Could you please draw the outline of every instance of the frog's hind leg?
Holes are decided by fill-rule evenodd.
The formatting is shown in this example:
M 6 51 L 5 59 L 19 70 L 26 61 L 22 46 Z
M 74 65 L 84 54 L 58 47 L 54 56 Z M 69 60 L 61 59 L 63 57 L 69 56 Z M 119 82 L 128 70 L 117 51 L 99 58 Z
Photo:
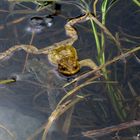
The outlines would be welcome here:
M 79 61 L 80 67 L 80 68 L 84 67 L 88 67 L 94 70 L 96 70 L 98 67 L 94 61 L 90 59 L 86 59 Z M 94 73 L 97 75 L 101 75 L 101 73 L 98 69 L 97 72 Z

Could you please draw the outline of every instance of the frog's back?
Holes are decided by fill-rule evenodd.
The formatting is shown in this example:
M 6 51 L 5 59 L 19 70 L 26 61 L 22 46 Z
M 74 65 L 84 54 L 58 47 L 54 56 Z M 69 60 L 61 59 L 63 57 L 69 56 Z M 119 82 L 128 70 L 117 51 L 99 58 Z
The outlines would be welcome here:
M 73 46 L 67 45 L 69 46 L 62 45 L 60 46 L 59 46 L 55 48 L 48 54 L 48 58 L 50 62 L 57 65 L 62 59 L 69 58 L 75 58 L 73 59 L 77 60 L 77 54 L 76 50 Z

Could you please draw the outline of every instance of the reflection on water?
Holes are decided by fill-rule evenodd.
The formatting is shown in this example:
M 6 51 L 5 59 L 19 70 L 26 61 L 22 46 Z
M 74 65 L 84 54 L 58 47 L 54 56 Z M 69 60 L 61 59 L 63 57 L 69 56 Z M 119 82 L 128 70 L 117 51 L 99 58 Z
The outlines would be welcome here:
M 58 85 L 61 83 L 52 79 L 58 79 L 48 68 L 44 68 L 44 63 L 42 70 L 41 63 L 36 63 L 28 61 L 26 69 L 28 70 L 24 73 L 21 73 L 25 62 L 26 52 L 21 51 L 16 53 L 8 59 L 3 61 L 0 66 L 1 67 L 0 74 L 1 80 L 10 77 L 15 77 L 18 82 L 6 85 L 0 88 L 0 139 L 5 140 L 14 140 L 12 139 L 21 140 L 26 140 L 29 136 L 33 134 L 35 130 L 39 128 L 44 123 L 45 123 L 49 115 L 55 107 L 58 101 L 57 97 L 60 92 L 63 91 Z M 43 36 L 39 37 L 43 31 L 51 27 L 51 17 L 48 18 L 49 12 L 43 16 L 39 14 L 32 14 L 29 16 L 23 13 L 21 14 L 16 14 L 13 9 L 12 13 L 10 13 L 5 11 L 0 13 L 0 19 L 1 24 L 0 29 L 0 35 L 1 41 L 0 50 L 3 51 L 12 46 L 16 44 L 24 43 L 25 44 L 29 44 L 31 39 L 32 34 L 29 34 L 26 30 L 29 26 L 33 27 L 30 29 L 36 28 L 36 30 L 40 32 L 38 36 L 37 33 L 33 39 L 33 43 L 39 43 L 39 45 L 43 44 L 46 45 L 46 41 L 42 41 L 42 37 Z M 33 25 L 33 22 L 31 26 L 30 19 L 33 21 L 33 17 L 40 16 L 44 20 Z M 8 10 L 9 3 L 5 1 L 0 1 L 0 9 Z M 26 9 L 22 8 L 15 5 L 14 9 Z M 55 131 L 55 125 L 54 125 L 51 131 Z M 30 62 L 31 66 L 28 68 Z M 43 28 L 41 27 L 43 23 Z
M 60 98 L 56 97 L 60 95 L 60 92 L 62 97 L 63 95 L 64 89 L 62 87 L 66 81 L 66 80 L 63 79 L 65 78 L 61 78 L 57 73 L 57 72 L 54 67 L 48 65 L 50 64 L 47 63 L 43 61 L 45 60 L 31 59 L 33 60 L 28 60 L 26 67 L 26 70 L 31 73 L 33 74 L 37 81 L 39 81 L 42 87 L 44 86 L 44 88 L 46 91 L 48 95 L 47 94 L 49 103 L 49 105 L 52 112 L 55 108 L 57 104 L 60 99 Z M 45 61 L 47 61 L 46 59 Z
M 43 16 L 45 17 L 37 16 L 39 17 L 35 16 L 34 16 L 29 19 L 29 24 L 26 29 L 27 32 L 33 33 L 37 34 L 35 33 L 40 33 L 46 28 L 48 28 L 52 26 L 53 24 L 53 20 L 52 22 L 53 18 L 50 14 L 50 16 Z
M 16 83 L 12 83 L 11 85 L 5 85 L 5 87 L 1 88 L 0 91 L 1 92 L 0 105 L 1 106 L 0 111 L 0 112 L 4 115 L 0 116 L 0 122 L 7 128 L 11 131 L 15 133 L 16 137 L 17 140 L 20 139 L 25 139 L 33 133 L 35 129 L 39 128 L 44 121 L 46 122 L 48 115 L 49 114 L 55 109 L 56 105 L 65 92 L 62 88 L 62 85 L 67 81 L 57 76 L 54 71 L 53 73 L 52 67 L 49 67 L 49 64 L 43 62 L 43 59 L 40 61 L 36 59 L 30 59 L 32 60 L 28 60 L 28 62 L 26 66 L 26 70 L 27 70 L 24 74 L 20 73 L 14 73 L 9 76 L 14 77 L 15 77 L 17 81 Z M 7 133 L 5 133 L 2 130 L 1 137 L 5 140 L 7 140 Z M 58 131 L 54 124 L 51 128 L 50 132 L 56 131 L 57 132 Z M 23 126 L 26 125 L 25 127 Z
M 1 106 L 0 109 L 1 114 L 0 117 L 0 124 L 7 128 L 11 133 L 11 136 L 10 133 L 9 135 L 7 131 L 0 127 L 0 138 L 4 140 L 12 140 L 16 139 L 17 140 L 24 140 L 35 131 L 36 128 L 40 127 L 41 121 L 41 120 L 45 119 L 45 115 L 44 117 L 40 115 L 40 119 L 33 116 L 29 116 L 28 114 L 24 114 L 16 109 L 17 108 L 16 104 L 14 107 L 7 107 Z M 37 113 L 33 115 L 39 115 L 38 113 Z M 43 124 L 43 121 L 42 122 Z

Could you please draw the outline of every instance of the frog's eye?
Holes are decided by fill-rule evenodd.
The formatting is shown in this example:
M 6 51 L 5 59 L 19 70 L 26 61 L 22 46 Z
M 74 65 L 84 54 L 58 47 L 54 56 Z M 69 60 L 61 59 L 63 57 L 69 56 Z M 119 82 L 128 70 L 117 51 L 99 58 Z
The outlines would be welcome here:
M 74 69 L 77 69 L 78 68 L 77 64 L 75 67 L 74 65 Z
M 67 69 L 68 68 L 62 67 L 61 70 L 66 71 Z
M 58 69 L 62 71 L 66 71 L 67 69 L 67 68 L 59 64 L 58 67 Z
M 75 69 L 79 68 L 79 67 L 78 63 L 74 63 L 73 68 Z

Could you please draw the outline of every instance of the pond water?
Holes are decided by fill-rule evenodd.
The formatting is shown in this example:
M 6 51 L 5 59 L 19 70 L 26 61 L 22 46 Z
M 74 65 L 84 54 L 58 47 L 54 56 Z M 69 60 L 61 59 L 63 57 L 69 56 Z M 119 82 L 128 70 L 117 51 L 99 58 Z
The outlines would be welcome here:
M 63 85 L 74 78 L 89 70 L 89 69 L 84 68 L 76 75 L 69 77 L 58 74 L 57 68 L 48 62 L 47 56 L 43 55 L 38 55 L 28 54 L 22 50 L 16 52 L 0 62 L 0 80 L 6 79 L 12 77 L 16 77 L 18 81 L 10 84 L 0 85 L 0 140 L 31 140 L 31 137 L 40 127 L 46 123 L 49 116 L 60 100 L 66 93 L 66 89 L 63 88 Z M 52 44 L 63 40 L 67 38 L 65 33 L 64 26 L 69 19 L 79 16 L 84 12 L 74 5 L 81 2 L 79 0 L 60 3 L 61 5 L 60 13 L 54 16 L 54 6 L 39 12 L 35 12 L 36 5 L 30 2 L 30 3 L 23 2 L 23 3 L 11 3 L 5 0 L 0 0 L 0 51 L 2 52 L 15 45 L 22 44 L 31 44 L 39 48 L 43 48 Z M 83 136 L 82 132 L 89 130 L 95 129 L 117 124 L 121 122 L 118 118 L 113 108 L 106 95 L 107 91 L 104 82 L 100 82 L 101 78 L 99 78 L 96 83 L 90 85 L 78 91 L 77 94 L 82 95 L 91 95 L 85 100 L 77 104 L 73 112 L 71 126 L 67 134 L 64 135 L 59 126 L 65 125 L 64 124 L 63 118 L 54 123 L 50 129 L 50 134 L 47 138 L 47 140 L 88 140 L 89 138 Z M 114 34 L 118 31 L 120 39 L 123 46 L 122 50 L 127 50 L 136 46 L 139 46 L 140 42 L 139 40 L 140 34 L 139 30 L 140 20 L 139 7 L 135 5 L 131 0 L 117 1 L 108 12 L 106 24 L 108 29 Z M 126 64 L 127 70 L 125 70 L 123 61 L 121 60 L 114 65 L 109 66 L 109 73 L 111 73 L 111 78 L 115 81 L 119 82 L 117 85 L 118 89 L 124 91 L 124 96 L 129 97 L 124 104 L 132 104 L 129 107 L 135 110 L 129 115 L 126 121 L 140 118 L 139 108 L 140 102 L 139 98 L 140 94 L 139 89 L 140 84 L 139 80 L 140 74 L 139 69 L 140 71 L 139 53 L 137 52 L 135 57 L 133 56 L 129 57 Z M 94 60 L 98 65 L 96 44 L 91 29 L 90 21 L 73 26 L 78 30 L 78 40 L 73 44 L 78 53 L 79 60 L 89 58 Z M 118 48 L 105 36 L 107 39 L 105 46 L 109 48 L 105 50 L 106 58 L 108 60 L 118 55 Z M 129 135 L 129 131 L 124 132 L 120 138 L 121 139 L 140 139 L 136 136 L 140 130 L 138 126 L 135 133 Z M 91 138 L 94 140 L 103 140 L 108 139 L 112 140 L 117 134 L 113 133 L 112 135 L 105 136 L 97 138 Z M 100 6 L 102 1 L 98 2 L 97 11 L 98 18 L 100 19 Z M 33 140 L 41 140 L 42 132 L 32 139 Z M 88 0 L 87 2 L 92 10 L 92 0 Z M 131 95 L 132 90 L 137 94 L 134 96 Z M 132 97 L 137 100 L 128 101 Z M 67 90 L 74 88 L 70 86 Z M 124 105 L 125 109 L 129 106 Z M 119 136 L 115 139 L 118 140 Z M 101 30 L 98 27 L 97 30 Z

